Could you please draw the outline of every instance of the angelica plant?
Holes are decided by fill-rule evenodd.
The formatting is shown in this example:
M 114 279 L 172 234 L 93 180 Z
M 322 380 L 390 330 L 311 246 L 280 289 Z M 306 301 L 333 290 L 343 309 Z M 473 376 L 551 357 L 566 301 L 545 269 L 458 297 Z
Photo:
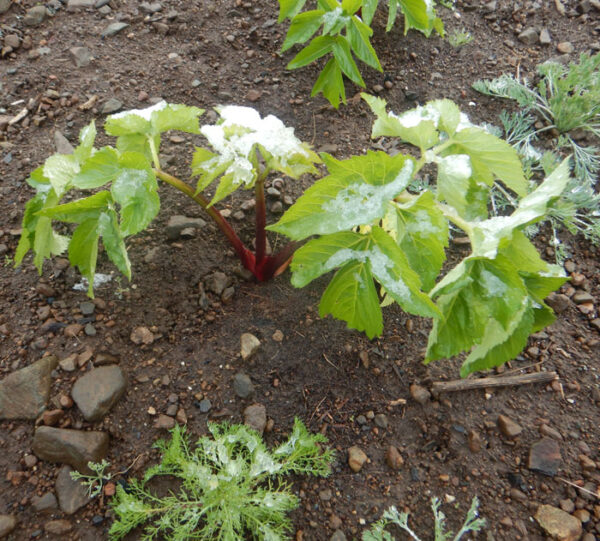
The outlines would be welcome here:
M 140 481 L 132 480 L 125 489 L 119 483 L 111 505 L 116 519 L 109 530 L 109 538 L 116 541 L 122 539 L 134 529 L 140 529 L 142 540 L 164 539 L 177 541 L 186 539 L 235 541 L 249 537 L 256 540 L 275 541 L 288 539 L 292 524 L 286 513 L 298 507 L 299 500 L 282 479 L 289 474 L 324 476 L 329 474 L 334 452 L 321 446 L 327 441 L 323 435 L 309 433 L 301 421 L 296 418 L 292 432 L 287 440 L 271 451 L 267 449 L 259 434 L 245 425 L 209 424 L 209 431 L 212 437 L 204 436 L 192 446 L 183 428 L 176 426 L 171 432 L 171 441 L 160 441 L 155 445 L 162 454 L 160 463 L 148 469 Z M 168 475 L 178 481 L 180 486 L 164 496 L 157 495 L 150 486 L 150 480 Z M 95 486 L 94 479 L 90 477 L 89 482 Z
M 456 535 L 446 529 L 446 518 L 444 513 L 440 509 L 440 503 L 437 498 L 433 498 L 431 506 L 434 517 L 434 534 L 433 541 L 460 541 L 463 535 L 469 532 L 477 533 L 485 527 L 486 520 L 478 517 L 478 510 L 479 502 L 477 497 L 474 497 L 462 527 Z M 393 541 L 394 537 L 385 529 L 390 526 L 394 525 L 409 534 L 414 541 L 421 541 L 421 539 L 408 525 L 408 514 L 404 512 L 400 513 L 394 505 L 384 512 L 381 519 L 362 535 L 362 541 Z
M 322 296 L 318 311 L 322 317 L 330 314 L 372 338 L 383 333 L 382 303 L 397 302 L 407 313 L 433 318 L 425 362 L 448 358 L 467 351 L 460 375 L 497 366 L 515 357 L 526 345 L 528 336 L 555 320 L 552 310 L 543 302 L 547 295 L 565 282 L 564 269 L 544 261 L 522 230 L 544 218 L 569 181 L 568 159 L 562 162 L 532 193 L 517 152 L 510 144 L 475 125 L 450 100 L 437 100 L 399 115 L 386 111 L 386 100 L 362 95 L 376 116 L 372 137 L 395 137 L 420 149 L 420 159 L 407 155 L 368 151 L 366 155 L 337 160 L 326 154 L 321 155 L 330 173 L 308 189 L 271 229 L 298 241 L 313 237 L 296 252 L 291 263 L 292 284 L 301 288 L 329 271 L 336 271 Z M 441 275 L 448 245 L 450 223 L 469 237 L 471 253 L 445 274 Z M 509 216 L 490 216 L 488 206 L 494 185 L 511 196 L 517 205 Z M 414 180 L 426 164 L 437 167 L 436 184 L 417 191 Z
M 20 240 L 14 260 L 18 266 L 28 251 L 33 250 L 35 264 L 41 274 L 44 260 L 68 250 L 69 260 L 89 282 L 88 294 L 92 296 L 100 239 L 108 257 L 124 276 L 131 280 L 131 267 L 125 239 L 147 228 L 160 210 L 158 180 L 173 187 L 201 206 L 226 236 L 243 264 L 259 281 L 268 279 L 285 269 L 296 244 L 290 243 L 274 256 L 266 253 L 266 214 L 264 188 L 266 179 L 271 172 L 278 172 L 293 178 L 316 171 L 314 164 L 320 162 L 319 157 L 277 118 L 271 115 L 263 118 L 252 108 L 226 105 L 217 109 L 220 117 L 215 125 L 198 125 L 202 109 L 162 102 L 145 109 L 125 111 L 108 117 L 105 126 L 106 134 L 117 137 L 115 146 L 94 147 L 97 130 L 93 121 L 80 132 L 80 143 L 72 154 L 54 154 L 32 173 L 27 181 L 37 194 L 26 204 Z M 161 135 L 171 129 L 205 136 L 210 148 L 196 147 L 192 163 L 192 175 L 199 178 L 194 186 L 164 171 L 159 156 Z M 253 190 L 256 198 L 255 250 L 248 249 L 215 205 L 239 188 Z M 56 221 L 76 225 L 71 235 L 65 234 L 65 228 L 55 229 Z M 212 199 L 202 193 L 214 182 L 216 189 Z

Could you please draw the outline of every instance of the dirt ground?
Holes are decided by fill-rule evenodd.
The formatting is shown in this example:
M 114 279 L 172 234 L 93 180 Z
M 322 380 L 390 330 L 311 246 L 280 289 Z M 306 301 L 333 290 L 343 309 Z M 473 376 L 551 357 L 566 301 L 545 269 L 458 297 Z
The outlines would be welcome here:
M 600 381 L 600 329 L 592 326 L 600 300 L 600 251 L 579 238 L 563 235 L 571 255 L 567 268 L 596 302 L 587 314 L 569 300 L 554 325 L 531 338 L 528 348 L 504 372 L 557 371 L 559 383 L 448 393 L 418 404 L 408 390 L 413 383 L 429 388 L 434 381 L 458 379 L 458 361 L 441 361 L 424 367 L 422 360 L 429 323 L 386 308 L 384 336 L 372 341 L 331 319 L 321 320 L 316 311 L 325 280 L 298 291 L 290 285 L 288 272 L 265 285 L 246 280 L 220 232 L 210 223 L 190 239 L 168 240 L 163 228 L 172 215 L 203 217 L 200 209 L 164 187 L 160 214 L 151 228 L 128 241 L 134 281 L 116 278 L 98 290 L 93 316 L 81 314 L 85 293 L 72 288 L 80 279 L 60 258 L 46 265 L 40 279 L 29 258 L 16 270 L 11 267 L 25 204 L 32 194 L 24 179 L 53 151 L 55 129 L 75 143 L 78 131 L 92 119 L 102 126 L 106 102 L 114 97 L 127 109 L 147 106 L 155 98 L 207 108 L 230 103 L 254 106 L 264 115 L 275 114 L 315 147 L 341 158 L 370 149 L 371 113 L 355 98 L 336 112 L 322 97 L 309 98 L 317 68 L 285 71 L 293 52 L 278 54 L 287 26 L 277 24 L 277 2 L 262 0 L 160 0 L 160 10 L 150 14 L 137 0 L 111 0 L 75 10 L 57 0 L 45 2 L 49 15 L 36 26 L 26 26 L 24 15 L 35 1 L 17 0 L 0 17 L 0 115 L 13 117 L 26 106 L 28 115 L 0 131 L 0 379 L 50 353 L 64 359 L 75 353 L 89 357 L 80 369 L 52 372 L 51 408 L 104 353 L 112 354 L 130 380 L 125 395 L 102 422 L 88 423 L 76 407 L 64 407 L 60 427 L 109 431 L 111 469 L 137 475 L 157 457 L 150 444 L 167 433 L 154 424 L 173 402 L 185 411 L 189 432 L 204 435 L 208 420 L 244 421 L 242 412 L 250 403 L 262 403 L 274 425 L 265 437 L 271 445 L 289 432 L 296 415 L 312 430 L 325 433 L 338 454 L 332 475 L 326 479 L 298 478 L 292 484 L 302 503 L 293 514 L 296 539 L 326 540 L 339 528 L 350 539 L 355 538 L 391 504 L 410 510 L 414 527 L 427 540 L 433 523 L 428 503 L 432 496 L 441 497 L 451 525 L 455 528 L 476 494 L 490 526 L 477 538 L 491 540 L 544 539 L 544 533 L 533 517 L 540 503 L 566 508 L 584 518 L 585 541 L 600 539 Z M 533 75 L 535 64 L 558 55 L 557 44 L 570 41 L 574 51 L 569 57 L 600 48 L 600 13 L 597 1 L 561 0 L 566 13 L 560 13 L 554 0 L 456 1 L 456 11 L 438 7 L 449 33 L 463 28 L 473 34 L 474 41 L 458 49 L 436 35 L 428 39 L 414 32 L 404 37 L 401 25 L 385 35 L 383 18 L 376 20 L 374 43 L 385 73 L 363 69 L 368 89 L 376 88 L 397 113 L 434 98 L 452 98 L 475 122 L 495 122 L 504 105 L 471 91 L 473 81 L 505 73 Z M 20 524 L 7 539 L 106 539 L 111 520 L 107 499 L 97 499 L 70 516 L 57 509 L 36 514 L 31 499 L 52 491 L 60 465 L 30 460 L 34 421 L 0 421 L 0 514 L 15 514 Z M 548 433 L 558 440 L 562 459 L 557 476 L 545 476 L 527 468 L 530 446 Z M 166 139 L 162 152 L 170 171 L 187 178 L 193 137 Z M 234 288 L 233 297 L 223 300 L 208 289 L 204 305 L 199 284 L 209 283 L 215 271 L 225 273 Z M 244 400 L 235 395 L 231 380 L 238 371 L 251 376 L 255 394 Z M 240 358 L 240 335 L 249 331 L 262 342 L 252 362 Z M 526 45 L 516 36 L 525 28 L 548 29 L 550 45 Z M 370 459 L 356 474 L 347 465 L 347 448 L 359 445 Z M 498 431 L 497 416 L 506 415 L 524 429 L 513 441 Z M 405 463 L 396 471 L 387 466 L 384 454 L 389 445 L 397 447 Z M 129 335 L 140 325 L 154 333 L 151 345 L 135 345 Z M 284 182 L 283 194 L 296 198 L 311 179 Z M 65 518 L 73 529 L 58 535 L 45 532 L 46 523 Z M 86 66 L 76 67 L 72 47 L 87 47 L 93 57 Z M 246 240 L 252 233 L 251 214 L 232 222 Z M 92 326 L 94 331 L 66 337 L 64 327 L 73 323 Z M 224 204 L 234 212 L 252 195 L 244 192 Z M 109 24 L 120 21 L 130 25 L 113 36 L 101 36 Z M 104 255 L 99 262 L 99 272 L 114 272 Z M 550 244 L 542 234 L 535 240 L 545 254 Z M 18 36 L 18 47 L 8 50 L 8 35 Z M 462 258 L 464 247 L 453 244 L 450 250 Z M 567 283 L 562 292 L 571 297 L 575 286 Z M 212 407 L 204 413 L 200 401 L 208 399 Z M 348 97 L 360 90 L 347 84 Z

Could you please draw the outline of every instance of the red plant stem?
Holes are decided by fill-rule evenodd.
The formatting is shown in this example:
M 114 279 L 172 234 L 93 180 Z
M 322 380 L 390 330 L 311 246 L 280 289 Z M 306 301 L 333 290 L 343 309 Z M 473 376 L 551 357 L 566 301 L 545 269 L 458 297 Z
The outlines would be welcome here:
M 256 270 L 257 278 L 261 281 L 267 280 L 282 273 L 287 267 L 299 243 L 295 241 L 289 243 L 273 256 L 264 258 L 261 262 L 257 261 Z
M 266 207 L 264 189 L 264 177 L 267 175 L 261 175 L 257 180 L 255 184 L 255 198 L 256 202 L 255 211 L 255 217 L 256 221 L 255 230 L 256 259 L 257 265 L 260 265 L 265 257 L 266 249 Z
M 245 247 L 243 243 L 237 234 L 218 210 L 213 207 L 209 206 L 209 201 L 201 194 L 196 194 L 193 188 L 179 179 L 159 169 L 154 169 L 156 176 L 162 180 L 180 191 L 192 199 L 202 207 L 211 217 L 215 222 L 219 228 L 225 235 L 235 250 L 245 268 L 246 268 L 255 274 L 256 266 L 256 259 L 253 253 Z

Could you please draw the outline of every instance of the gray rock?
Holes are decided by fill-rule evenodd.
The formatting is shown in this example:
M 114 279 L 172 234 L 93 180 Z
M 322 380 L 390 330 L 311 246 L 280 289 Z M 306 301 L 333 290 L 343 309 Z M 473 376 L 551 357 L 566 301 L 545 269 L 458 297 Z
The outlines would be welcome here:
M 6 536 L 14 530 L 17 524 L 17 518 L 13 515 L 0 515 L 0 539 Z
M 84 301 L 79 304 L 79 308 L 84 316 L 88 316 L 92 315 L 95 311 L 96 305 L 92 302 L 88 301 Z
M 85 67 L 89 65 L 93 57 L 91 52 L 89 48 L 81 46 L 72 47 L 69 51 L 74 61 L 76 67 Z
M 497 420 L 497 424 L 502 434 L 508 438 L 513 439 L 517 437 L 523 430 L 521 426 L 514 421 L 508 417 L 504 415 L 499 415 Z
M 51 372 L 57 367 L 58 359 L 54 355 L 43 358 L 35 363 L 13 373 L 0 382 L 0 419 L 36 419 L 44 410 L 49 399 L 51 380 Z
M 250 359 L 259 349 L 261 344 L 257 337 L 249 333 L 245 333 L 241 335 L 240 343 L 241 341 L 241 356 L 244 361 Z
M 551 36 L 548 30 L 548 29 L 545 28 L 541 30 L 539 38 L 540 42 L 540 44 L 545 45 L 549 45 L 551 42 Z
M 10 47 L 11 47 L 15 50 L 19 48 L 21 44 L 21 40 L 17 34 L 7 34 L 4 39 L 4 45 Z
M 58 153 L 63 154 L 73 154 L 74 148 L 65 136 L 58 130 L 54 130 L 54 139 L 55 147 Z
M 208 399 L 204 399 L 199 402 L 199 408 L 201 413 L 208 413 L 212 407 L 211 401 Z
M 33 496 L 31 500 L 31 504 L 34 510 L 39 513 L 48 513 L 52 512 L 57 509 L 58 505 L 57 500 L 55 496 L 52 492 L 48 492 L 42 496 Z
M 141 11 L 145 12 L 146 13 L 151 14 L 159 12 L 162 10 L 162 5 L 158 2 L 148 3 L 150 2 L 142 2 L 139 7 Z
M 330 541 L 347 541 L 347 538 L 342 530 L 338 529 L 332 535 L 330 539 Z
M 543 438 L 531 446 L 528 459 L 528 469 L 539 472 L 545 475 L 552 476 L 556 475 L 561 462 L 561 455 L 558 442 L 554 438 Z
M 157 418 L 154 423 L 155 428 L 169 430 L 175 427 L 176 422 L 174 418 L 167 415 L 161 414 Z
M 174 215 L 169 218 L 165 231 L 169 240 L 174 240 L 178 239 L 182 231 L 189 228 L 201 229 L 206 226 L 206 222 L 200 218 L 194 218 L 181 215 Z
M 0 0 L 0 14 L 2 14 L 8 11 L 11 5 L 12 1 L 13 0 Z
M 594 302 L 594 298 L 591 294 L 587 292 L 582 290 L 578 290 L 573 296 L 572 299 L 575 304 L 592 303 Z
M 83 431 L 55 428 L 47 426 L 41 426 L 36 429 L 33 440 L 32 448 L 37 457 L 48 462 L 56 462 L 70 465 L 80 471 L 89 473 L 88 462 L 98 462 L 105 457 L 108 451 L 109 437 L 107 433 L 96 431 Z
M 111 37 L 117 34 L 129 26 L 129 24 L 122 22 L 115 22 L 107 26 L 101 34 L 102 37 Z
M 47 15 L 47 9 L 42 5 L 38 5 L 28 9 L 23 19 L 23 23 L 27 26 L 37 26 L 43 22 Z
M 64 513 L 71 515 L 91 501 L 86 488 L 80 481 L 73 480 L 70 475 L 73 470 L 70 466 L 62 466 L 57 477 L 55 487 L 60 508 Z
M 261 434 L 263 433 L 267 422 L 266 409 L 265 405 L 259 404 L 253 404 L 244 409 L 244 423 L 251 428 L 255 430 Z
M 51 520 L 44 525 L 44 529 L 47 533 L 55 535 L 63 535 L 71 531 L 73 527 L 70 521 L 63 519 L 59 519 L 55 520 Z
M 72 397 L 74 401 L 83 414 L 84 418 L 88 421 L 93 422 L 103 419 L 125 392 L 127 382 L 124 374 L 121 368 L 115 365 L 108 365 L 95 368 L 90 371 L 76 381 L 72 390 Z
M 563 294 L 555 293 L 551 293 L 544 301 L 558 314 L 562 313 L 569 307 L 570 301 L 569 297 Z
M 234 391 L 238 397 L 242 398 L 246 398 L 252 395 L 254 391 L 254 387 L 252 383 L 251 379 L 248 375 L 241 373 L 235 374 L 233 385 Z
M 533 45 L 537 43 L 539 38 L 537 30 L 531 27 L 525 29 L 518 35 L 518 39 L 523 43 L 529 45 Z
M 95 4 L 96 0 L 68 0 L 67 5 L 67 10 L 72 11 L 79 10 L 77 9 L 93 8 Z
M 206 281 L 206 287 L 215 294 L 220 296 L 223 292 L 231 283 L 232 279 L 224 273 L 218 271 L 210 275 Z
M 374 422 L 376 426 L 383 429 L 387 429 L 388 425 L 388 419 L 387 415 L 383 414 L 376 414 L 374 418 Z
M 110 114 L 114 113 L 118 111 L 123 107 L 123 103 L 119 100 L 115 98 L 111 98 L 105 102 L 102 106 L 101 111 L 102 114 Z

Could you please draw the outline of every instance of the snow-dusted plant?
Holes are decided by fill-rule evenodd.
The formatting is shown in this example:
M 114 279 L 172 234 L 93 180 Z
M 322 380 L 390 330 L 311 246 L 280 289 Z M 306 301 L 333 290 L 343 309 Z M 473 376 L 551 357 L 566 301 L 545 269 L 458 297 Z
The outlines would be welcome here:
M 158 180 L 171 185 L 203 207 L 228 239 L 245 267 L 260 280 L 269 279 L 285 268 L 296 246 L 292 242 L 275 255 L 266 254 L 266 234 L 265 181 L 272 171 L 294 178 L 316 171 L 314 164 L 320 162 L 320 158 L 295 136 L 293 130 L 271 115 L 262 119 L 256 110 L 247 107 L 229 106 L 218 108 L 220 118 L 215 125 L 199 126 L 199 117 L 204 111 L 198 108 L 161 102 L 151 107 L 126 111 L 109 116 L 104 127 L 107 134 L 117 137 L 115 146 L 95 147 L 96 129 L 93 121 L 80 132 L 80 145 L 70 154 L 53 154 L 31 174 L 28 182 L 37 192 L 27 204 L 22 225 L 23 230 L 15 257 L 17 266 L 29 250 L 34 251 L 34 262 L 40 272 L 45 259 L 68 250 L 69 260 L 90 283 L 88 295 L 92 295 L 100 238 L 108 257 L 128 279 L 132 277 L 125 239 L 145 229 L 160 211 Z M 171 130 L 204 135 L 212 149 L 197 147 L 192 162 L 192 175 L 199 177 L 195 187 L 166 172 L 160 163 L 159 152 L 162 133 Z M 248 249 L 215 205 L 238 188 L 254 189 L 256 201 L 256 227 L 255 250 Z M 54 221 L 77 224 L 70 236 L 66 227 L 54 228 Z M 214 197 L 210 198 L 201 193 L 218 179 Z M 83 192 L 88 192 L 86 197 L 74 199 Z
M 399 115 L 386 112 L 386 101 L 363 94 L 376 116 L 372 137 L 395 137 L 420 149 L 420 158 L 378 151 L 340 161 L 326 154 L 321 155 L 330 173 L 310 187 L 271 229 L 297 241 L 312 238 L 295 253 L 291 264 L 293 285 L 301 288 L 325 273 L 336 271 L 321 300 L 319 310 L 321 317 L 330 314 L 347 322 L 349 327 L 363 331 L 371 338 L 383 332 L 382 306 L 395 302 L 411 314 L 433 318 L 425 362 L 468 353 L 460 371 L 463 375 L 497 366 L 517 356 L 525 346 L 529 335 L 551 323 L 555 316 L 543 300 L 566 280 L 563 269 L 545 262 L 521 230 L 544 218 L 570 179 L 567 159 L 531 193 L 517 152 L 510 144 L 472 123 L 450 100 L 437 100 Z M 446 273 L 442 274 L 451 227 L 461 230 L 470 240 L 471 252 Z M 517 205 L 511 215 L 489 216 L 490 193 L 494 185 L 511 194 Z M 437 182 L 430 186 L 416 181 L 423 167 L 437 168 Z
M 110 504 L 114 512 L 114 521 L 109 530 L 109 538 L 114 541 L 123 539 L 133 530 L 139 530 L 140 539 L 147 540 L 161 539 L 178 540 L 196 539 L 201 541 L 253 539 L 267 541 L 283 541 L 290 538 L 291 522 L 287 514 L 298 506 L 299 500 L 283 479 L 289 475 L 305 475 L 328 476 L 334 452 L 322 445 L 328 440 L 321 434 L 310 434 L 300 420 L 296 419 L 288 439 L 272 450 L 268 449 L 258 433 L 244 425 L 236 425 L 209 423 L 210 436 L 203 436 L 192 446 L 184 430 L 177 425 L 171 432 L 171 441 L 160 441 L 155 444 L 162 454 L 160 463 L 148 469 L 141 481 L 133 480 L 125 485 L 117 484 L 116 493 Z M 156 494 L 149 481 L 165 475 L 180 482 L 178 487 L 165 495 Z M 74 477 L 83 480 L 92 495 L 101 492 L 104 468 L 96 467 L 92 470 L 100 475 Z

